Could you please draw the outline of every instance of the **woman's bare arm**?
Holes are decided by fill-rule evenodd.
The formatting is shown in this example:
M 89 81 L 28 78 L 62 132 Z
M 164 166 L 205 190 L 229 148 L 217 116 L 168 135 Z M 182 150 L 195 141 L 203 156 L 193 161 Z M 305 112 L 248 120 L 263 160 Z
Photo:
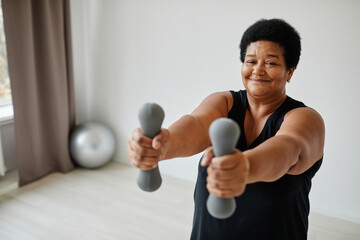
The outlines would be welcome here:
M 216 119 L 222 117 L 226 117 L 233 104 L 232 96 L 230 92 L 218 92 L 211 95 L 204 99 L 198 107 L 190 114 L 184 116 L 174 123 L 167 129 L 162 129 L 160 133 L 153 139 L 148 138 L 142 134 L 139 128 L 134 130 L 131 137 L 128 142 L 128 156 L 133 165 L 144 170 L 150 170 L 157 166 L 159 161 L 178 157 L 187 157 L 199 153 L 207 148 L 210 144 L 208 130 L 211 123 Z
M 222 117 L 227 117 L 228 113 L 232 106 L 233 102 L 232 96 L 230 92 L 218 92 L 213 94 L 212 94 L 203 100 L 199 106 L 190 114 L 182 117 L 168 128 L 170 134 L 169 145 L 166 154 L 163 158 L 168 159 L 176 157 L 187 157 L 201 152 L 211 145 L 211 144 L 208 132 L 210 124 L 216 119 Z
M 269 139 L 255 148 L 244 152 L 250 163 L 250 172 L 248 182 L 267 181 L 269 182 L 277 180 L 285 174 L 297 175 L 303 173 L 322 157 L 323 153 L 325 132 L 324 122 L 319 114 L 314 110 L 310 108 L 298 108 L 287 113 L 281 127 L 275 136 Z
M 242 152 L 237 150 L 232 154 L 219 157 L 214 157 L 212 147 L 207 148 L 202 161 L 203 166 L 209 165 L 208 169 L 207 186 L 209 192 L 216 196 L 226 198 L 241 195 L 246 187 L 246 184 L 258 182 L 270 182 L 275 181 L 286 174 L 290 174 L 297 175 L 303 173 L 322 157 L 323 153 L 325 129 L 323 121 L 321 117 L 315 110 L 308 108 L 299 108 L 291 111 L 286 115 L 283 123 L 280 129 L 275 136 L 269 139 L 253 149 Z

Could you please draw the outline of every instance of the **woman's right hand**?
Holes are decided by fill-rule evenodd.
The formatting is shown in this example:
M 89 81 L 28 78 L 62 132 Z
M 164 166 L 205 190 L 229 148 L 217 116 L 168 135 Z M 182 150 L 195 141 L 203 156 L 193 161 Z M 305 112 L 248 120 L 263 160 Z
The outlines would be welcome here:
M 151 170 L 158 166 L 158 162 L 165 159 L 167 147 L 168 147 L 169 133 L 168 129 L 162 129 L 160 133 L 152 139 L 147 137 L 142 134 L 140 128 L 136 128 L 133 132 L 128 142 L 128 157 L 132 164 L 136 167 L 142 170 Z

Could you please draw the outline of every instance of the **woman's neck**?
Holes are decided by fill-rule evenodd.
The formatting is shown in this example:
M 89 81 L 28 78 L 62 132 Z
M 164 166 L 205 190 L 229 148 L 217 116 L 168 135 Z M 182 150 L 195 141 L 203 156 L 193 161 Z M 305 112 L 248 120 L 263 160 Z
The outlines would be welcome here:
M 260 98 L 254 97 L 247 93 L 248 105 L 248 109 L 252 116 L 256 118 L 259 117 L 259 118 L 270 115 L 278 109 L 285 100 L 286 96 L 285 91 L 284 93 L 278 96 L 271 98 Z

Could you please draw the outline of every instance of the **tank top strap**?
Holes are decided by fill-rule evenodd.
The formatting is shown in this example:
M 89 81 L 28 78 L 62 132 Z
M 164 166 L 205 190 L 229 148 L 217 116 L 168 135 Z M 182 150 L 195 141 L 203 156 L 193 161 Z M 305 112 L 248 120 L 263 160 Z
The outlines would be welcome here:
M 253 148 L 257 146 L 269 138 L 273 137 L 280 128 L 285 116 L 287 112 L 299 107 L 306 107 L 305 104 L 290 97 L 287 95 L 285 100 L 281 105 L 267 120 L 262 131 L 258 137 L 250 146 L 247 146 L 245 135 L 241 134 L 240 138 L 236 147 L 242 151 Z M 246 90 L 242 90 L 238 91 L 230 91 L 233 97 L 233 106 L 229 112 L 227 116 L 237 122 L 239 126 L 242 134 L 244 131 L 244 123 L 246 110 L 248 107 L 247 93 Z
M 292 98 L 288 96 L 287 95 L 285 100 L 281 105 L 269 118 L 264 127 L 264 128 L 268 128 L 272 130 L 272 133 L 268 133 L 271 135 L 266 137 L 271 137 L 275 135 L 276 133 L 280 128 L 286 114 L 290 111 L 297 108 L 301 107 L 305 107 L 307 106 L 303 103 Z
M 229 118 L 235 121 L 239 126 L 241 134 L 236 147 L 240 150 L 243 151 L 247 150 L 247 145 L 245 136 L 244 131 L 244 123 L 245 115 L 247 107 L 247 97 L 246 92 L 245 90 L 242 90 L 238 91 L 230 91 L 233 97 L 233 105 L 231 109 L 228 114 L 228 118 Z

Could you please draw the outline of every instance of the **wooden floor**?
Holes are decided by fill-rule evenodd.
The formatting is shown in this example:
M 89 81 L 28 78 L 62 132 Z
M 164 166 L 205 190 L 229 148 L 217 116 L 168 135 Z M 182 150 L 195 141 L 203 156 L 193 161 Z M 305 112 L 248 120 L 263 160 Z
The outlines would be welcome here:
M 67 174 L 56 173 L 24 187 L 1 195 L 0 200 L 0 239 L 9 240 L 43 240 L 93 239 L 100 240 L 112 239 L 141 240 L 177 240 L 189 239 L 192 224 L 194 183 L 189 182 L 170 177 L 163 176 L 163 183 L 160 189 L 152 193 L 147 193 L 139 190 L 135 183 L 137 170 L 127 165 L 116 163 L 112 163 L 98 170 L 79 169 Z M 309 240 L 360 240 L 360 225 L 313 213 L 310 217 Z

